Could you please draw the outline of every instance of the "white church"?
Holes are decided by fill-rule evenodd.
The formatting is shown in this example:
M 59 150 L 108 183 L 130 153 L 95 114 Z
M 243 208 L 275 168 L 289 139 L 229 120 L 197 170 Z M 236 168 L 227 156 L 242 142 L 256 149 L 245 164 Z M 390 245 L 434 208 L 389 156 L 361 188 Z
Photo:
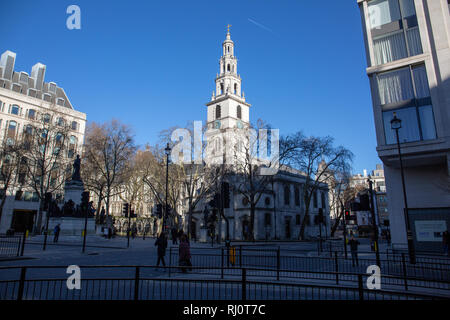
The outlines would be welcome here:
M 222 45 L 222 55 L 220 59 L 220 70 L 215 80 L 215 89 L 210 100 L 207 104 L 207 129 L 205 134 L 207 141 L 208 159 L 207 163 L 213 163 L 223 161 L 226 165 L 233 161 L 240 161 L 239 157 L 245 157 L 244 152 L 247 138 L 242 136 L 245 129 L 250 127 L 250 105 L 247 101 L 242 90 L 242 80 L 237 71 L 237 59 L 235 55 L 235 48 L 228 28 L 225 40 Z M 271 177 L 255 206 L 254 233 L 255 240 L 295 240 L 299 238 L 300 228 L 304 218 L 305 206 L 302 194 L 305 178 L 300 172 L 288 167 L 282 167 Z M 249 202 L 238 187 L 240 175 L 238 171 L 230 181 L 230 203 L 229 208 L 224 208 L 224 218 L 219 216 L 216 226 L 216 233 L 221 240 L 225 240 L 227 233 L 227 224 L 230 240 L 249 240 L 248 232 L 249 228 L 251 211 Z M 329 236 L 330 228 L 328 193 L 328 187 L 325 183 L 316 193 L 311 201 L 309 216 L 305 230 L 305 238 L 312 238 Z M 192 234 L 198 239 L 204 239 L 205 235 L 204 209 L 210 199 L 206 199 L 198 204 L 193 212 Z M 188 220 L 188 208 L 182 208 L 185 230 Z M 324 223 L 319 223 L 318 214 L 321 210 L 325 218 Z M 232 141 L 226 147 L 224 141 Z

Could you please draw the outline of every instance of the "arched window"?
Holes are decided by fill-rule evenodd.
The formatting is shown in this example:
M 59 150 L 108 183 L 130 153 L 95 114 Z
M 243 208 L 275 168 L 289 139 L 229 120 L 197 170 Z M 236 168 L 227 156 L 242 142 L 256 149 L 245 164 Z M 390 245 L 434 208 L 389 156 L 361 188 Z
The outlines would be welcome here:
M 220 83 L 220 94 L 223 94 L 224 92 L 224 84 L 222 83 Z
M 235 82 L 234 87 L 234 94 L 237 94 L 237 85 Z
M 59 124 L 57 125 L 63 127 L 65 124 L 65 120 L 61 117 L 59 117 L 58 120 L 57 124 Z
M 228 64 L 227 66 L 227 70 L 229 73 L 231 69 L 230 68 L 230 64 Z
M 77 138 L 75 136 L 71 136 L 69 140 L 68 157 L 71 158 L 74 156 L 76 149 L 77 142 Z
M 12 105 L 11 110 L 11 114 L 18 115 L 19 115 L 19 106 L 16 105 Z
M 71 125 L 71 129 L 75 131 L 76 131 L 78 127 L 78 123 L 76 121 L 72 121 Z
M 238 105 L 237 108 L 237 117 L 238 119 L 242 119 L 242 110 L 240 105 Z
M 8 127 L 7 137 L 13 139 L 15 138 L 16 130 L 17 126 L 17 122 L 15 121 L 10 121 Z
M 289 185 L 286 185 L 284 188 L 284 201 L 285 205 L 290 205 L 290 189 Z
M 221 117 L 221 109 L 220 105 L 217 105 L 216 108 L 215 112 L 216 114 L 215 113 L 216 119 L 222 118 Z
M 45 123 L 49 123 L 51 118 L 50 114 L 44 114 L 43 117 L 43 122 Z
M 28 119 L 34 120 L 36 115 L 36 111 L 33 109 L 29 109 L 28 112 Z

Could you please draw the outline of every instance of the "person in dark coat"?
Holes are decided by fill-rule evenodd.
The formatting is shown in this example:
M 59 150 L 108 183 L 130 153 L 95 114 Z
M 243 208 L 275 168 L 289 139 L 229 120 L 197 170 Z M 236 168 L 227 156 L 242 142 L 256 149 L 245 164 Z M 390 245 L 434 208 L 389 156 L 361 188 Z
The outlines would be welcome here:
M 191 260 L 190 247 L 189 243 L 185 234 L 184 233 L 181 237 L 179 247 L 179 264 L 182 268 L 181 269 L 183 273 L 186 273 L 187 269 L 186 267 L 190 267 L 192 266 Z M 193 269 L 189 268 L 189 271 Z
M 177 241 L 178 233 L 177 228 L 174 226 L 171 230 L 172 240 L 172 244 L 174 244 L 174 245 L 178 243 Z
M 349 242 L 350 247 L 351 251 L 352 261 L 353 268 L 355 266 L 355 262 L 357 267 L 358 265 L 358 246 L 360 243 L 359 241 L 354 238 L 353 233 Z
M 162 262 L 162 264 L 164 267 L 166 266 L 164 258 L 166 252 L 167 244 L 167 239 L 164 232 L 161 232 L 161 233 L 157 240 L 156 240 L 154 245 L 157 246 L 157 253 L 158 257 L 157 262 L 157 266 L 159 266 L 159 263 Z
M 54 237 L 53 241 L 55 244 L 58 240 L 59 239 L 59 235 L 61 228 L 60 229 L 60 224 L 57 224 L 54 229 Z

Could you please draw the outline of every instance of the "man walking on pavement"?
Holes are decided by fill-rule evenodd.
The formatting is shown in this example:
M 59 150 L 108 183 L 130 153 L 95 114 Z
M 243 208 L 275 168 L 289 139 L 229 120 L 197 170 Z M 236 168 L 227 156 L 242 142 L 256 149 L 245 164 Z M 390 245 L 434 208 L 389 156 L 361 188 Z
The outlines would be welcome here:
M 349 242 L 349 243 L 351 251 L 352 260 L 352 264 L 354 268 L 356 262 L 356 266 L 359 266 L 358 261 L 358 246 L 360 243 L 359 241 L 354 238 L 353 233 Z
M 60 224 L 57 224 L 54 228 L 54 237 L 53 242 L 56 243 L 57 243 L 58 239 L 59 239 L 59 235 L 61 228 L 60 229 Z

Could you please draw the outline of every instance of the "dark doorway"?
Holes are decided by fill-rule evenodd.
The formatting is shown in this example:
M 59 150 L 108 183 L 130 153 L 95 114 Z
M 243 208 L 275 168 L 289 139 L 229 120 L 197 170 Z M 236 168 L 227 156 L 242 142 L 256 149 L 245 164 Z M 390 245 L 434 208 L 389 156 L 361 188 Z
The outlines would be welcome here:
M 11 227 L 16 232 L 23 232 L 26 230 L 31 231 L 33 228 L 34 221 L 34 217 L 38 211 L 34 210 L 14 210 L 13 212 L 13 216 L 12 220 Z

